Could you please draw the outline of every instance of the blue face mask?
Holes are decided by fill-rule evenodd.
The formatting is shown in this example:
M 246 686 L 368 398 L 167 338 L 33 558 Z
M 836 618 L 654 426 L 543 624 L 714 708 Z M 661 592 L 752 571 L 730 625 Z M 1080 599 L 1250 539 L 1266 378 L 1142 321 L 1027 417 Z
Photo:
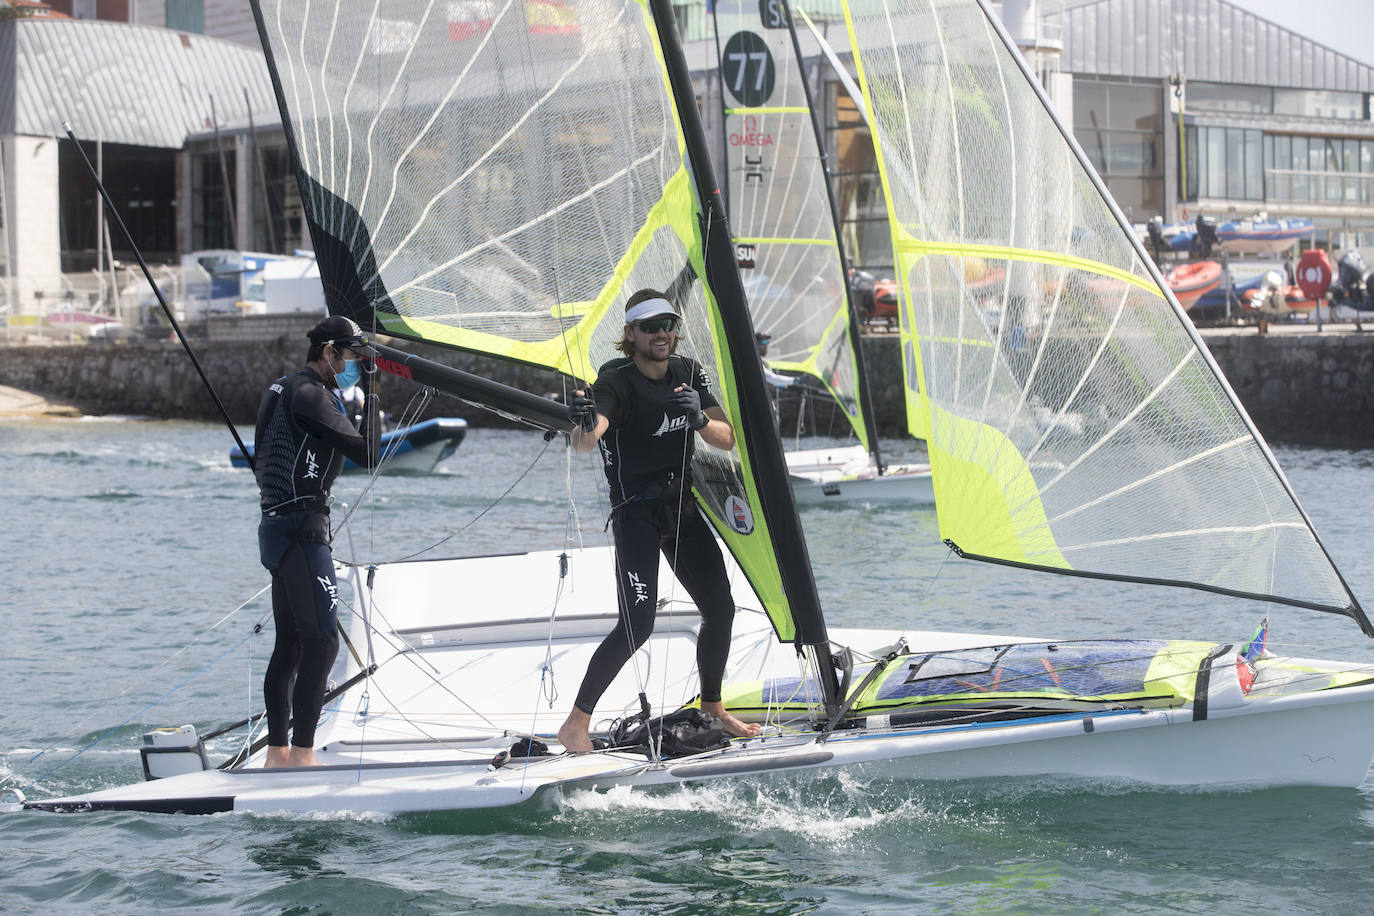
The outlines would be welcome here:
M 343 371 L 336 374 L 336 383 L 338 388 L 342 390 L 357 385 L 360 380 L 361 373 L 360 366 L 360 360 L 345 360 L 345 367 Z

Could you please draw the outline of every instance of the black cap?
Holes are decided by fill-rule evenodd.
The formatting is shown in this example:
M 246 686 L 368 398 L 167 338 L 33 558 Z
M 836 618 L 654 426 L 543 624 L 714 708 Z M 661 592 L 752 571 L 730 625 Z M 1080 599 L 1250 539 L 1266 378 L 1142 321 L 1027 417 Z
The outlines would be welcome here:
M 307 335 L 313 344 L 333 344 L 338 348 L 347 347 L 364 356 L 377 356 L 377 352 L 359 326 L 350 318 L 336 315 L 325 319 L 315 326 Z

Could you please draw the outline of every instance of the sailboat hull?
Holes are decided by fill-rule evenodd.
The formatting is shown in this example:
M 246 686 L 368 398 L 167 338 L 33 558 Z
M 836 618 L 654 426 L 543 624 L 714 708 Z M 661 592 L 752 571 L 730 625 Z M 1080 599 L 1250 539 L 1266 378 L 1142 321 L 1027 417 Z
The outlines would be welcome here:
M 392 472 L 428 473 L 453 454 L 466 436 L 467 420 L 460 418 L 432 418 L 422 422 L 382 432 L 380 444 L 384 470 Z M 236 468 L 248 468 L 248 460 L 240 449 L 236 447 L 229 452 L 230 464 Z M 346 458 L 341 473 L 365 472 L 367 470 Z M 249 445 L 248 455 L 253 455 L 253 446 Z
M 527 803 L 550 790 L 665 787 L 729 778 L 761 778 L 842 768 L 864 778 L 907 780 L 952 780 L 1057 777 L 1116 784 L 1233 789 L 1284 786 L 1358 786 L 1374 757 L 1374 686 L 1339 691 L 1327 696 L 1273 701 L 1194 722 L 1191 710 L 1115 711 L 1058 717 L 1052 721 L 885 731 L 840 732 L 825 740 L 795 736 L 741 741 L 724 750 L 653 764 L 642 756 L 608 752 L 514 760 L 497 769 L 486 760 L 399 762 L 392 766 L 339 764 L 315 768 L 212 770 L 66 798 L 28 803 L 27 808 L 65 813 L 107 809 L 196 814 L 228 812 L 412 812 L 478 809 Z
M 888 465 L 882 475 L 878 474 L 871 455 L 860 445 L 842 447 L 789 451 L 786 457 L 794 495 L 799 505 L 813 505 L 844 502 L 898 502 L 912 504 L 934 504 L 933 478 L 928 464 L 910 464 Z
M 1357 786 L 1365 777 L 1374 755 L 1374 667 L 1275 657 L 1261 659 L 1250 694 L 1242 691 L 1233 652 L 1209 666 L 1210 677 L 1198 688 L 1198 666 L 1174 668 L 1172 692 L 1153 688 L 1138 702 L 1079 688 L 1067 703 L 1021 688 L 1014 718 L 990 719 L 930 696 L 918 709 L 945 709 L 910 725 L 866 710 L 825 739 L 817 737 L 800 710 L 771 706 L 768 734 L 720 750 L 656 764 L 634 753 L 558 754 L 553 734 L 567 712 L 573 685 L 616 616 L 610 549 L 588 549 L 572 555 L 569 580 L 558 598 L 559 552 L 379 566 L 367 591 L 368 570 L 341 569 L 340 578 L 372 613 L 379 671 L 330 703 L 318 733 L 321 768 L 264 770 L 261 753 L 233 770 L 206 769 L 77 796 L 29 802 L 28 808 L 62 812 L 109 809 L 160 812 L 282 811 L 301 812 L 462 810 L 523 804 L 551 791 L 661 787 L 719 779 L 762 778 L 847 768 L 869 777 L 915 780 L 1058 777 L 1149 785 L 1219 788 L 1302 785 Z M 1160 643 L 1080 642 L 986 634 L 836 628 L 833 639 L 875 659 L 902 636 L 912 648 L 892 669 L 908 681 L 904 666 L 937 657 L 957 666 L 959 679 L 997 674 L 982 660 L 992 651 L 1005 671 L 1038 669 L 1043 649 L 1055 662 L 1049 678 L 1077 678 L 1085 659 L 1109 656 L 1151 666 Z M 637 667 L 665 694 L 659 713 L 694 700 L 696 616 L 665 568 L 659 572 L 665 598 L 653 638 L 613 683 L 597 712 L 600 724 L 638 707 Z M 744 584 L 736 582 L 737 617 L 725 698 L 731 705 L 732 686 L 775 684 L 799 677 L 791 647 L 779 646 Z M 555 752 L 552 756 L 495 760 L 522 735 L 534 734 Z M 351 633 L 355 647 L 369 644 L 360 622 Z M 531 608 L 528 618 L 510 618 L 511 606 Z M 793 700 L 806 694 L 805 685 L 788 691 Z

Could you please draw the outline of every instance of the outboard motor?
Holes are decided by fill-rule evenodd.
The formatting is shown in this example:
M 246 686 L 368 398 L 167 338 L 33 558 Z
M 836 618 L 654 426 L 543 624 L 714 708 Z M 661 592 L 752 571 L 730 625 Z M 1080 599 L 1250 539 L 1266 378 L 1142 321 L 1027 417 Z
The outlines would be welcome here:
M 849 267 L 849 281 L 853 307 L 857 310 L 860 321 L 866 322 L 872 319 L 875 311 L 874 294 L 875 277 L 870 272 Z
M 1270 270 L 1264 274 L 1259 285 L 1250 294 L 1245 304 L 1247 308 L 1257 313 L 1260 334 L 1267 333 L 1267 327 L 1270 319 L 1286 316 L 1289 312 L 1284 291 L 1285 279 L 1279 270 Z
M 1336 303 L 1358 310 L 1362 310 L 1374 308 L 1374 304 L 1367 301 L 1369 274 L 1363 257 L 1359 251 L 1353 249 L 1342 256 L 1337 265 L 1337 275 L 1332 285 L 1333 298 Z
M 1196 256 L 1202 259 L 1208 259 L 1212 257 L 1212 253 L 1218 242 L 1217 223 L 1215 217 L 1198 214 L 1195 223 L 1197 232 L 1194 244 Z
M 1162 252 L 1168 247 L 1162 233 L 1163 222 L 1161 216 L 1156 215 L 1149 220 L 1146 225 L 1147 232 L 1156 263 L 1161 263 Z

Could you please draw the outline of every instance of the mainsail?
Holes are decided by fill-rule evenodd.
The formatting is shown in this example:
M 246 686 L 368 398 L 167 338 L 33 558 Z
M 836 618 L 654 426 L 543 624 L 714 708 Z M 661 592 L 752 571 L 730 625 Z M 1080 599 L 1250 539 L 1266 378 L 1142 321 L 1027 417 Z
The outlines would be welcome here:
M 902 351 L 912 432 L 928 440 L 942 536 L 965 554 L 1002 563 L 1094 576 L 1181 585 L 1348 614 L 1373 636 L 1374 630 L 1333 564 L 1264 442 L 1068 131 L 1063 128 L 1007 35 L 981 0 L 851 0 L 845 6 L 846 22 L 868 108 L 888 207 L 901 300 Z
M 772 428 L 737 278 L 723 301 L 712 277 L 711 230 L 724 237 L 723 225 L 699 218 L 710 196 L 694 183 L 679 106 L 666 69 L 661 18 L 638 0 L 510 0 L 461 4 L 389 0 L 355 4 L 262 0 L 253 3 L 292 150 L 330 308 L 382 333 L 542 365 L 588 383 L 602 363 L 616 355 L 626 298 L 639 287 L 667 288 L 686 317 L 684 352 L 700 361 L 719 383 L 721 400 L 737 431 L 738 447 L 728 454 L 699 444 L 694 471 L 698 500 L 750 579 L 781 639 L 824 645 L 826 635 L 790 493 L 779 496 L 760 480 L 786 479 L 778 444 L 749 430 Z
M 809 94 L 784 1 L 720 0 L 713 5 L 720 70 L 725 165 L 724 187 L 737 256 L 755 326 L 771 336 L 769 359 L 772 368 L 808 375 L 822 383 L 842 409 L 861 444 L 871 449 L 876 444 L 866 403 L 856 323 L 851 313 L 847 277 Z

